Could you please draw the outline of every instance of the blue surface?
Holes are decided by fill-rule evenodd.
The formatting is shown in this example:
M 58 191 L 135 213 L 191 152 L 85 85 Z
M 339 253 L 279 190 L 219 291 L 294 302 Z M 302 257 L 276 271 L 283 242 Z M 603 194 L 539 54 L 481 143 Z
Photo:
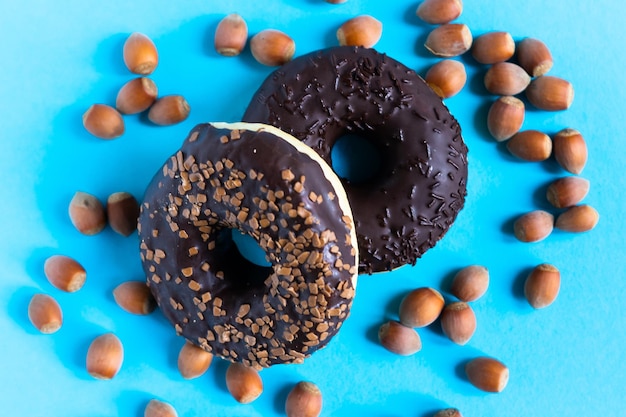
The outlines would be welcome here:
M 446 237 L 414 266 L 383 275 L 361 277 L 351 317 L 331 344 L 301 365 L 277 366 L 262 372 L 265 393 L 251 405 L 239 405 L 229 396 L 224 384 L 225 362 L 216 359 L 206 375 L 190 382 L 179 377 L 175 361 L 182 342 L 158 312 L 146 317 L 133 317 L 115 305 L 111 292 L 122 281 L 142 278 L 136 237 L 122 238 L 109 229 L 91 238 L 74 231 L 66 212 L 74 191 L 83 190 L 104 199 L 112 192 L 128 191 L 140 197 L 151 176 L 197 122 L 239 120 L 253 92 L 272 69 L 255 63 L 247 49 L 241 57 L 223 58 L 212 50 L 212 37 L 217 23 L 226 13 L 239 12 L 248 22 L 251 34 L 270 27 L 284 30 L 297 41 L 297 55 L 336 44 L 334 32 L 345 19 L 367 12 L 384 22 L 383 36 L 376 48 L 422 73 L 436 61 L 422 46 L 430 27 L 415 19 L 416 1 L 351 0 L 340 6 L 317 0 L 257 0 L 182 2 L 159 0 L 94 2 L 33 0 L 0 2 L 0 94 L 3 215 L 0 219 L 0 260 L 3 270 L 0 287 L 0 402 L 3 416 L 141 416 L 148 400 L 154 397 L 171 402 L 183 416 L 282 416 L 285 397 L 292 384 L 303 379 L 314 381 L 324 391 L 324 416 L 428 417 L 441 407 L 456 406 L 467 416 L 625 416 L 626 378 L 626 339 L 624 218 L 624 124 L 626 117 L 624 72 L 626 3 L 614 0 L 578 3 L 510 0 L 468 2 L 459 21 L 468 24 L 475 35 L 494 30 L 508 30 L 517 40 L 529 35 L 543 40 L 553 52 L 555 64 L 551 74 L 570 80 L 577 92 L 571 110 L 553 113 L 529 110 L 524 126 L 552 133 L 566 127 L 578 128 L 587 138 L 590 160 L 582 176 L 591 181 L 591 190 L 585 201 L 598 209 L 602 218 L 594 231 L 579 235 L 558 232 L 538 244 L 519 244 L 511 234 L 512 220 L 523 212 L 548 206 L 542 194 L 550 181 L 566 174 L 554 162 L 522 163 L 510 157 L 502 144 L 496 144 L 485 131 L 486 110 L 493 99 L 483 90 L 481 78 L 485 70 L 467 58 L 468 84 L 462 93 L 446 102 L 462 126 L 471 153 L 467 205 Z M 380 323 L 396 317 L 399 301 L 412 287 L 431 286 L 446 291 L 451 275 L 468 264 L 484 264 L 492 272 L 489 293 L 473 304 L 479 326 L 469 345 L 459 347 L 446 340 L 436 324 L 420 331 L 424 350 L 411 357 L 394 356 L 377 344 L 376 333 Z M 143 116 L 126 117 L 127 134 L 115 141 L 102 141 L 89 136 L 81 126 L 81 114 L 94 102 L 113 103 L 118 88 L 132 77 L 122 64 L 121 49 L 125 38 L 133 31 L 145 32 L 157 43 L 161 61 L 153 76 L 162 94 L 183 93 L 193 109 L 187 122 L 166 128 L 149 125 Z M 94 381 L 85 370 L 85 353 L 95 335 L 113 330 L 124 342 L 126 357 L 119 375 L 111 381 Z M 562 287 L 558 300 L 546 310 L 533 311 L 521 296 L 523 280 L 532 265 L 550 261 L 562 270 Z M 500 394 L 483 394 L 468 383 L 462 371 L 464 362 L 477 355 L 495 356 L 510 366 L 510 385 Z M 64 294 L 52 287 L 43 276 L 43 260 L 56 252 L 73 256 L 88 269 L 88 281 L 78 293 Z M 54 335 L 39 335 L 26 318 L 27 302 L 35 292 L 50 293 L 61 303 L 65 316 L 64 327 Z

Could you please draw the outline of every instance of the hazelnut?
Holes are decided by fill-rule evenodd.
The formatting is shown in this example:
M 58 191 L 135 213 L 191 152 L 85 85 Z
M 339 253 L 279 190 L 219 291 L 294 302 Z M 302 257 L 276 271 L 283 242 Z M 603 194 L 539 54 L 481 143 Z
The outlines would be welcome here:
M 564 208 L 574 206 L 583 200 L 586 196 L 590 187 L 590 182 L 583 178 L 574 176 L 570 176 L 557 179 L 550 184 L 547 189 L 546 196 L 547 200 L 556 208 Z
M 155 399 L 151 399 L 148 403 L 144 411 L 144 417 L 178 417 L 177 412 L 171 404 Z
M 168 95 L 160 98 L 151 106 L 148 115 L 148 119 L 155 124 L 164 126 L 179 123 L 187 119 L 190 112 L 190 106 L 183 96 L 179 95 Z
M 124 353 L 122 344 L 118 337 L 112 333 L 106 333 L 95 338 L 90 345 L 87 353 L 86 364 L 88 373 L 97 379 L 112 379 L 120 370 L 123 360 Z
M 49 282 L 58 289 L 68 292 L 75 292 L 82 288 L 86 279 L 86 271 L 82 265 L 72 258 L 62 255 L 53 255 L 46 260 L 44 264 L 44 273 Z
M 530 305 L 534 308 L 538 309 L 546 307 L 554 302 L 558 294 L 560 287 L 560 272 L 555 266 L 545 263 L 535 267 L 526 279 L 524 287 L 524 294 Z
M 578 233 L 592 230 L 597 224 L 599 220 L 599 213 L 592 207 L 588 205 L 577 205 L 569 208 L 558 216 L 555 223 L 555 227 L 561 230 L 571 232 L 576 232 Z
M 471 307 L 466 302 L 460 301 L 451 303 L 445 306 L 441 314 L 440 320 L 443 332 L 450 340 L 459 345 L 465 345 L 472 337 L 476 329 L 476 317 Z
M 138 201 L 130 193 L 124 192 L 117 192 L 110 195 L 107 200 L 107 215 L 110 225 L 114 231 L 124 236 L 128 236 L 137 230 L 138 219 L 140 210 Z
M 405 296 L 400 305 L 399 310 L 399 317 L 401 323 L 408 327 L 423 327 L 428 325 L 435 321 L 440 314 L 444 305 L 444 300 L 441 294 L 435 289 L 427 287 L 422 287 L 411 291 Z
M 462 90 L 466 82 L 467 78 L 465 67 L 461 62 L 449 59 L 445 59 L 438 62 L 429 69 L 424 78 L 427 83 L 439 97 L 444 98 L 452 97 Z
M 361 46 L 367 48 L 371 48 L 380 40 L 382 33 L 382 23 L 373 17 L 368 15 L 360 15 L 345 22 L 340 26 L 336 33 L 337 38 L 341 46 Z
M 241 16 L 235 13 L 232 13 L 223 18 L 219 23 L 216 29 L 214 40 L 214 46 L 216 51 L 221 55 L 230 57 L 239 55 L 245 47 L 248 36 L 248 31 L 247 24 Z
M 177 363 L 178 369 L 183 378 L 188 379 L 193 379 L 202 376 L 207 371 L 211 364 L 213 359 L 213 354 L 195 345 L 188 341 L 186 341 L 179 353 Z
M 36 294 L 32 297 L 28 307 L 28 317 L 31 322 L 41 333 L 50 334 L 57 332 L 61 327 L 63 322 L 62 311 L 57 301 L 49 295 L 43 294 Z
M 518 65 L 508 62 L 500 62 L 492 65 L 487 71 L 484 77 L 484 85 L 489 92 L 497 95 L 512 96 L 520 93 L 526 89 L 530 83 L 531 79 L 529 75 Z
M 507 141 L 506 146 L 511 154 L 523 160 L 533 162 L 543 161 L 549 158 L 552 153 L 552 139 L 546 134 L 536 130 L 527 130 L 518 132 Z
M 533 79 L 525 90 L 526 96 L 531 103 L 536 107 L 543 110 L 553 111 L 564 110 L 568 109 L 571 105 L 574 97 L 574 90 L 572 84 L 565 80 L 557 77 L 545 75 Z
M 506 61 L 514 55 L 515 49 L 515 43 L 509 32 L 489 32 L 475 38 L 471 49 L 471 53 L 475 60 L 483 64 L 493 64 Z
M 470 265 L 457 272 L 453 279 L 450 290 L 451 293 L 460 300 L 467 302 L 475 301 L 485 294 L 489 285 L 489 272 L 486 267 L 479 265 Z
M 582 172 L 587 162 L 588 154 L 586 143 L 581 133 L 575 129 L 567 128 L 558 132 L 553 138 L 553 146 L 555 159 L 560 164 L 562 168 L 571 173 L 579 175 Z
M 263 390 L 263 384 L 258 372 L 256 370 L 241 363 L 231 363 L 226 372 L 226 384 L 228 390 L 237 402 L 245 404 L 252 402 L 260 396 Z
M 448 408 L 439 411 L 435 413 L 433 417 L 462 417 L 462 415 L 458 409 L 454 408 Z
M 544 75 L 553 67 L 553 58 L 547 46 L 542 42 L 533 38 L 526 38 L 521 41 L 517 47 L 517 58 L 521 67 L 525 69 L 530 76 L 537 77 Z
M 525 214 L 518 218 L 514 223 L 514 233 L 517 239 L 523 242 L 535 242 L 543 240 L 552 232 L 554 225 L 554 217 L 552 214 L 542 210 L 536 210 Z
M 379 340 L 383 347 L 384 347 L 391 352 L 405 356 L 411 355 L 421 350 L 421 339 L 418 333 L 412 328 L 395 321 L 390 321 L 380 326 L 378 334 Z
M 523 123 L 525 115 L 525 107 L 522 101 L 512 96 L 504 96 L 497 99 L 491 106 L 488 113 L 487 122 L 487 126 L 490 133 L 496 140 L 500 142 L 510 138 L 519 131 Z
M 448 23 L 454 20 L 460 16 L 463 10 L 463 5 L 461 0 L 425 0 L 417 6 L 416 15 L 422 20 L 427 23 L 438 25 Z
M 491 392 L 501 392 L 506 386 L 509 379 L 509 370 L 503 363 L 493 358 L 487 357 L 477 357 L 466 364 L 465 368 L 466 374 L 470 382 L 476 387 L 484 391 Z
M 92 104 L 82 116 L 83 127 L 92 135 L 101 139 L 114 139 L 121 136 L 125 130 L 124 122 L 120 113 L 113 107 L 103 104 Z
M 472 35 L 468 27 L 464 24 L 456 24 L 448 23 L 437 27 L 430 32 L 425 43 L 425 47 L 432 53 L 437 56 L 444 57 L 451 57 L 461 55 L 469 50 L 472 44 Z
M 100 201 L 93 195 L 80 191 L 75 193 L 69 205 L 69 216 L 72 223 L 79 232 L 86 235 L 93 235 L 98 233 L 103 230 L 106 225 L 106 215 L 104 207 Z
M 322 407 L 322 394 L 318 387 L 314 383 L 306 381 L 301 381 L 295 385 L 288 395 L 285 404 L 285 410 L 287 417 L 316 417 L 320 415 Z
M 267 29 L 258 33 L 251 38 L 250 43 L 251 52 L 254 58 L 261 64 L 269 66 L 280 66 L 291 60 L 295 52 L 295 42 L 290 36 L 280 31 L 273 29 Z
M 336 4 L 342 4 L 348 1 L 346 0 L 326 0 L 327 3 Z
M 113 296 L 115 301 L 121 308 L 130 313 L 140 315 L 147 315 L 156 309 L 156 302 L 148 286 L 142 281 L 127 281 L 117 286 L 113 291 Z
M 145 77 L 141 77 L 130 80 L 122 86 L 117 95 L 116 102 L 116 107 L 119 112 L 123 114 L 134 114 L 142 112 L 148 109 L 155 101 L 157 97 L 158 91 L 157 87 L 153 80 Z
M 123 60 L 128 69 L 133 73 L 147 75 L 153 72 L 158 63 L 158 53 L 155 45 L 149 37 L 143 34 L 135 32 L 130 35 L 125 42 L 123 48 Z

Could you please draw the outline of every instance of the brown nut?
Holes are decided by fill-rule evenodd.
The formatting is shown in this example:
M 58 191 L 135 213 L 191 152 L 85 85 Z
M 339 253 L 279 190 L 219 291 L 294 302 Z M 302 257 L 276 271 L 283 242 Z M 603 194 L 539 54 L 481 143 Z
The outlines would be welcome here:
M 228 390 L 236 401 L 243 404 L 250 403 L 259 397 L 263 391 L 263 384 L 258 372 L 253 368 L 246 366 L 241 363 L 231 363 L 226 372 L 226 384 Z
M 86 278 L 86 272 L 83 266 L 73 259 L 67 256 L 61 255 L 53 255 L 46 260 L 44 264 L 44 273 L 49 282 L 58 289 L 68 292 L 74 292 L 79 290 L 84 285 Z
M 147 315 L 156 309 L 156 302 L 149 288 L 144 281 L 127 281 L 117 286 L 113 291 L 113 296 L 115 301 L 121 308 L 130 313 L 140 315 Z
M 327 3 L 336 4 L 341 4 L 347 2 L 347 0 L 326 0 Z
M 128 236 L 137 230 L 138 219 L 139 215 L 139 204 L 132 194 L 125 192 L 117 192 L 110 195 L 107 200 L 107 215 L 110 225 L 114 231 L 124 236 Z
M 465 367 L 466 374 L 470 382 L 476 387 L 484 391 L 491 392 L 501 392 L 507 385 L 509 378 L 509 370 L 503 363 L 493 358 L 485 357 L 478 357 L 468 362 Z
M 382 346 L 391 352 L 405 356 L 411 355 L 421 350 L 422 345 L 420 335 L 412 328 L 395 321 L 390 321 L 380 326 L 378 333 L 379 340 Z
M 462 417 L 462 415 L 458 409 L 454 408 L 448 408 L 439 411 L 435 413 L 433 417 Z
M 557 77 L 545 75 L 533 79 L 525 91 L 527 99 L 536 107 L 543 110 L 553 111 L 566 110 L 571 106 L 574 98 L 574 90 L 572 84 L 565 80 Z
M 536 210 L 525 214 L 518 218 L 514 223 L 514 233 L 517 239 L 523 242 L 536 242 L 544 239 L 551 234 L 554 226 L 554 217 L 552 214 L 542 210 Z
M 179 353 L 177 363 L 178 369 L 183 378 L 188 379 L 193 379 L 202 376 L 207 371 L 211 364 L 213 359 L 213 354 L 187 341 L 186 340 Z
M 135 32 L 130 35 L 125 42 L 123 48 L 123 60 L 128 69 L 133 73 L 147 75 L 153 72 L 158 63 L 158 53 L 155 45 L 149 37 L 143 34 Z
M 468 302 L 475 301 L 484 295 L 488 288 L 489 284 L 489 272 L 486 267 L 479 265 L 471 265 L 462 269 L 456 273 L 451 284 L 450 291 L 457 298 L 462 301 Z
M 553 67 L 553 58 L 547 46 L 542 42 L 533 38 L 525 38 L 517 45 L 517 58 L 521 67 L 525 69 L 530 76 L 537 77 L 544 75 Z
M 43 294 L 36 294 L 32 297 L 28 307 L 28 317 L 31 322 L 41 333 L 50 334 L 57 332 L 61 328 L 63 321 L 62 311 L 57 301 L 49 295 Z
M 452 341 L 459 345 L 465 345 L 472 337 L 476 329 L 476 317 L 471 307 L 465 302 L 461 301 L 451 303 L 445 306 L 441 314 L 440 320 L 443 333 Z
M 280 66 L 291 60 L 295 52 L 295 43 L 293 39 L 283 32 L 272 29 L 267 29 L 258 33 L 251 38 L 250 43 L 251 52 L 254 58 L 261 64 L 269 66 Z
M 553 138 L 554 155 L 557 162 L 567 171 L 578 175 L 582 172 L 587 162 L 588 152 L 585 140 L 580 132 L 574 129 L 567 128 L 558 132 Z
M 380 40 L 382 33 L 382 23 L 373 17 L 368 15 L 360 15 L 345 22 L 340 26 L 336 33 L 337 38 L 341 46 L 360 46 L 368 48 L 372 47 Z
M 408 327 L 423 327 L 428 325 L 435 321 L 442 311 L 444 304 L 444 300 L 441 294 L 435 289 L 427 287 L 421 287 L 409 292 L 402 301 L 399 308 L 399 317 L 401 323 Z
M 221 55 L 230 57 L 239 55 L 245 47 L 248 36 L 248 28 L 246 23 L 242 17 L 238 14 L 232 13 L 223 18 L 219 23 L 216 29 L 214 40 L 214 46 L 216 51 Z
M 518 132 L 507 141 L 506 146 L 511 154 L 523 160 L 533 162 L 543 161 L 549 158 L 552 153 L 552 139 L 546 134 L 536 130 L 527 130 Z
M 151 399 L 148 403 L 144 411 L 144 417 L 178 417 L 177 412 L 171 404 L 155 399 Z
M 190 106 L 183 96 L 179 95 L 167 95 L 156 100 L 156 102 L 151 107 L 148 114 L 148 119 L 155 124 L 164 126 L 179 123 L 185 120 L 189 116 L 190 110 Z
M 491 106 L 488 113 L 487 122 L 488 129 L 493 138 L 500 142 L 510 138 L 519 131 L 523 123 L 525 116 L 525 107 L 522 101 L 512 96 L 504 96 L 497 99 Z
M 555 223 L 555 227 L 564 231 L 580 233 L 592 230 L 597 224 L 599 220 L 599 213 L 592 207 L 588 205 L 581 205 L 575 206 L 569 208 L 558 216 Z
M 301 381 L 295 385 L 288 395 L 285 404 L 285 410 L 287 417 L 316 417 L 320 415 L 322 407 L 322 394 L 318 387 L 314 383 L 306 381 Z
M 72 223 L 79 232 L 86 235 L 93 235 L 98 233 L 103 230 L 106 225 L 106 213 L 104 207 L 97 197 L 81 191 L 75 193 L 69 205 L 69 216 Z
M 449 23 L 437 27 L 430 32 L 425 43 L 425 47 L 436 56 L 447 57 L 459 56 L 466 52 L 471 48 L 472 42 L 472 35 L 468 27 L 464 24 L 455 24 Z
M 553 303 L 557 297 L 560 287 L 560 272 L 555 266 L 545 263 L 535 267 L 526 279 L 524 287 L 524 294 L 529 303 L 533 308 L 538 309 L 546 307 Z
M 120 370 L 123 360 L 124 355 L 123 346 L 118 337 L 112 333 L 106 333 L 95 338 L 90 345 L 87 353 L 86 364 L 88 373 L 97 379 L 112 379 Z
M 590 182 L 582 177 L 570 176 L 557 179 L 548 186 L 546 193 L 547 200 L 556 208 L 564 208 L 573 206 L 581 202 L 587 196 L 590 186 Z
M 429 69 L 424 78 L 427 83 L 440 98 L 448 98 L 453 96 L 460 92 L 466 83 L 467 77 L 465 67 L 461 62 L 449 59 L 445 59 L 438 62 Z
M 492 65 L 487 71 L 484 77 L 484 84 L 486 88 L 490 93 L 498 95 L 511 96 L 518 94 L 525 90 L 531 82 L 530 76 L 518 65 L 508 62 L 500 62 Z
M 448 23 L 454 20 L 460 16 L 463 10 L 463 5 L 461 0 L 425 0 L 417 6 L 416 15 L 425 22 L 438 25 Z
M 483 64 L 493 64 L 506 61 L 514 55 L 515 51 L 515 43 L 509 32 L 489 32 L 475 38 L 471 49 L 471 53 L 475 60 Z
M 82 116 L 83 127 L 92 135 L 101 139 L 114 139 L 121 136 L 125 130 L 124 122 L 120 113 L 113 107 L 103 104 L 92 104 Z
M 157 87 L 153 80 L 145 77 L 141 77 L 130 80 L 122 86 L 117 95 L 116 102 L 116 107 L 119 112 L 123 114 L 134 114 L 142 112 L 148 109 L 155 101 L 157 97 L 158 91 Z

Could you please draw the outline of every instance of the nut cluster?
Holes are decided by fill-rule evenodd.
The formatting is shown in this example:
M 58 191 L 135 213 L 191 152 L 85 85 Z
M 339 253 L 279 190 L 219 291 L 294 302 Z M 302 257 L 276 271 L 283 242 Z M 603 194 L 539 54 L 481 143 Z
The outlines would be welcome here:
M 110 194 L 107 199 L 105 207 L 96 196 L 78 190 L 70 201 L 68 210 L 70 219 L 75 228 L 81 233 L 85 235 L 94 235 L 102 231 L 108 223 L 115 232 L 123 236 L 129 236 L 136 231 L 139 213 L 139 204 L 134 196 L 127 192 L 117 192 Z

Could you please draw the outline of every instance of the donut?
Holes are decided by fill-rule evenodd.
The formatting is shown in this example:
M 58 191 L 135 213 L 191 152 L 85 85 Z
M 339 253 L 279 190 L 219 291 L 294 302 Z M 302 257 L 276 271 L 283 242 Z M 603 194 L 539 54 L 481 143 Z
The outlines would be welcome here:
M 357 182 L 342 178 L 353 212 L 360 251 L 359 272 L 368 274 L 396 269 L 404 264 L 412 264 L 443 237 L 463 207 L 466 195 L 467 167 L 467 148 L 461 135 L 460 126 L 444 104 L 419 75 L 399 62 L 372 49 L 345 46 L 329 48 L 298 57 L 271 73 L 252 97 L 243 117 L 243 121 L 265 123 L 281 128 L 313 149 L 332 167 L 331 151 L 338 140 L 347 135 L 356 135 L 359 141 L 366 141 L 375 148 L 380 160 L 380 168 L 370 180 Z
M 301 142 L 272 126 L 244 123 L 214 123 L 197 125 L 179 148 L 155 175 L 146 190 L 139 218 L 140 254 L 148 285 L 165 317 L 172 323 L 178 334 L 215 355 L 259 369 L 281 363 L 299 363 L 331 340 L 349 314 L 355 291 L 358 272 L 358 249 L 352 215 L 345 192 L 333 171 L 318 155 Z M 232 231 L 238 231 L 252 237 L 265 253 L 269 266 L 260 266 L 247 260 L 233 241 Z

